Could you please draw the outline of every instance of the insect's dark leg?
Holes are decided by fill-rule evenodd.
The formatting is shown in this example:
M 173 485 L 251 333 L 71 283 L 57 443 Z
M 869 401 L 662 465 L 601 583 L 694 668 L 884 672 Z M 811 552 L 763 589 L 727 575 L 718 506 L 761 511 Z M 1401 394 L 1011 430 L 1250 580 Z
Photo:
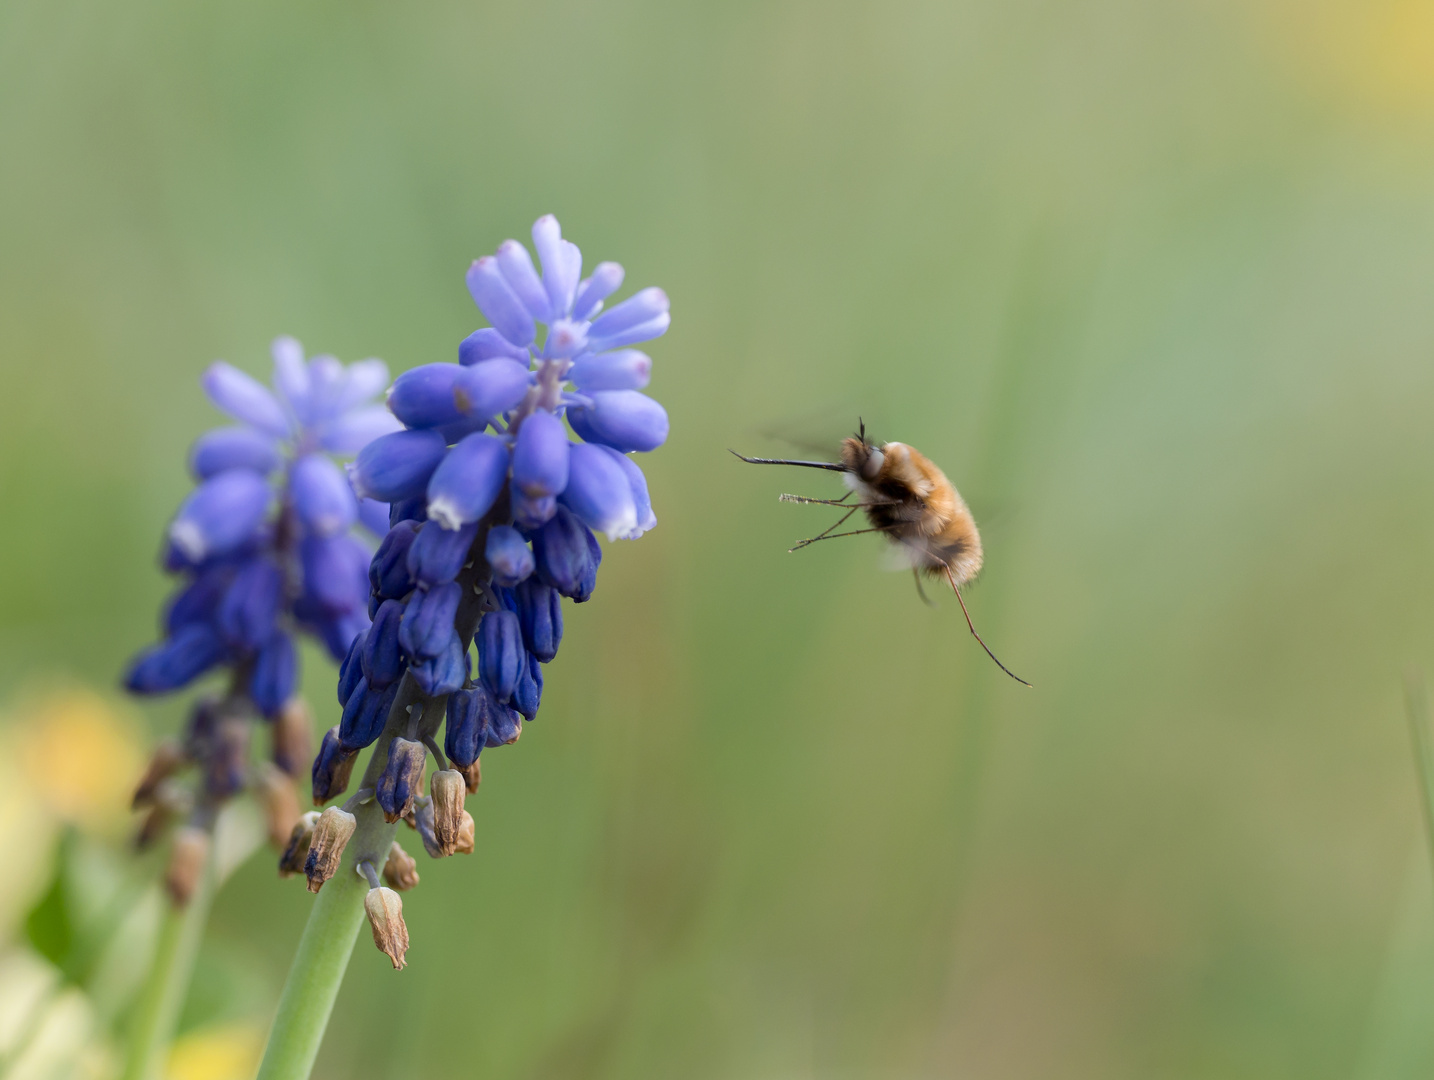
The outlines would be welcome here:
M 838 538 L 877 532 L 885 532 L 883 528 L 874 527 L 869 528 L 833 534 L 828 531 L 815 537 L 802 541 L 788 551 L 794 552 L 820 540 Z M 851 512 L 855 512 L 856 507 Z M 838 527 L 834 524 L 833 528 Z
M 944 569 L 968 624 L 968 628 L 986 653 L 1008 676 L 1028 687 L 1032 685 L 1009 670 L 992 652 L 975 630 L 952 572 L 948 566 Z
M 817 462 L 786 459 L 771 459 L 748 457 L 730 449 L 728 450 L 741 460 L 748 463 L 786 465 L 815 468 L 832 471 L 846 471 L 845 466 L 839 463 Z
M 825 537 L 848 520 L 858 508 L 856 507 L 847 508 L 847 512 L 832 525 L 817 536 L 801 542 L 793 548 L 789 549 L 789 553 Z
M 935 605 L 925 593 L 921 580 L 920 571 L 917 567 L 912 567 L 916 589 L 920 598 L 925 605 L 929 607 L 935 607 Z

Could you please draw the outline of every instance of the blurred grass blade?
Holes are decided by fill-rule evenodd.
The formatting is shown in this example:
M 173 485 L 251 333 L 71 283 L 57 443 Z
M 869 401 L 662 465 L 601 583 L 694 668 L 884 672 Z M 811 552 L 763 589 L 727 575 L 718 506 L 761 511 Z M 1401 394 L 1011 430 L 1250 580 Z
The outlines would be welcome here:
M 1412 668 L 1406 676 L 1406 705 L 1416 768 L 1419 780 L 1419 794 L 1424 817 L 1426 838 L 1429 845 L 1432 871 L 1434 868 L 1434 740 L 1431 741 L 1428 695 L 1423 672 Z

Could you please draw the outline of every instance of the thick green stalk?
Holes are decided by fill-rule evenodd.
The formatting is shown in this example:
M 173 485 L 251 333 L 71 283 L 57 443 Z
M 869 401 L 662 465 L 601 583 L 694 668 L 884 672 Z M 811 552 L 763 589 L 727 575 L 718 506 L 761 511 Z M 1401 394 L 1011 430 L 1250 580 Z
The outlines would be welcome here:
M 370 800 L 354 810 L 358 827 L 346 848 L 339 871 L 322 888 L 314 904 L 283 991 L 258 1076 L 260 1080 L 304 1080 L 308 1077 L 319 1049 L 357 937 L 365 918 L 363 902 L 369 886 L 357 871 L 358 861 L 367 860 L 382 867 L 398 826 L 386 822 L 375 800 Z
M 217 886 L 216 845 L 211 842 L 200 881 L 184 907 L 167 902 L 151 970 L 139 1000 L 129 1036 L 129 1048 L 123 1080 L 157 1080 L 164 1075 L 164 1064 L 190 984 L 197 955 Z

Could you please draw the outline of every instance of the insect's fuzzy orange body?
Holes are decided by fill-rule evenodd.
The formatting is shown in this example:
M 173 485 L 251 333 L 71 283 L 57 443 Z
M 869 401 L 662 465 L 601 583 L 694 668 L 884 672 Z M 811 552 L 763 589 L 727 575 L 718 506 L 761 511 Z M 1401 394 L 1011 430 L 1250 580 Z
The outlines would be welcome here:
M 945 576 L 948 570 L 958 586 L 974 580 L 984 560 L 980 536 L 968 506 L 942 470 L 920 452 L 903 443 L 890 442 L 877 447 L 855 436 L 843 440 L 841 455 L 846 485 L 856 494 L 870 523 L 903 549 L 915 569 L 929 576 Z

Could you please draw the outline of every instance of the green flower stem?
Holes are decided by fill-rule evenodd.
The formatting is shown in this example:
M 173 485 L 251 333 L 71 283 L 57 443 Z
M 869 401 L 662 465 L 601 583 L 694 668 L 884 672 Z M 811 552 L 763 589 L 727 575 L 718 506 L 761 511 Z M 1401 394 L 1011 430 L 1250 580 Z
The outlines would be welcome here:
M 200 879 L 187 904 L 182 908 L 167 900 L 151 969 L 137 1006 L 134 1022 L 129 1034 L 129 1048 L 123 1080 L 158 1080 L 163 1076 L 165 1061 L 189 987 L 196 959 L 216 890 L 218 873 L 215 843 L 211 842 Z

